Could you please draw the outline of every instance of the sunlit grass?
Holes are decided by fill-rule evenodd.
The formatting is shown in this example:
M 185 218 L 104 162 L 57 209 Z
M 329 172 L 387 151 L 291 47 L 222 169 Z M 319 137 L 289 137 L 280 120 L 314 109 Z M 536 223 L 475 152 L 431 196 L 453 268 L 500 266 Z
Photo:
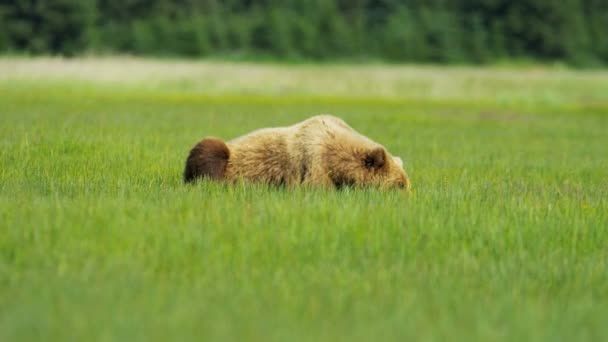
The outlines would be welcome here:
M 487 67 L 483 68 L 465 67 L 407 66 L 383 65 L 290 65 L 205 62 L 174 60 L 165 61 L 149 60 L 124 57 L 77 59 L 44 58 L 29 59 L 2 57 L 0 61 L 0 83 L 19 81 L 33 83 L 58 82 L 74 86 L 74 82 L 79 82 L 79 87 L 93 82 L 97 89 L 100 85 L 113 88 L 134 88 L 140 90 L 155 90 L 214 95 L 222 95 L 325 96 L 372 97 L 418 99 L 483 101 L 501 104 L 534 104 L 595 103 L 608 100 L 608 72 L 599 70 L 587 71 L 575 71 L 563 68 L 532 66 L 524 68 L 506 67 Z
M 515 81 L 517 85 L 494 84 L 493 89 L 460 90 L 458 78 L 428 81 L 449 84 L 451 91 L 442 96 L 411 92 L 399 96 L 370 85 L 366 94 L 354 86 L 350 92 L 336 86 L 342 74 L 384 75 L 406 83 L 407 74 L 471 77 L 506 71 L 409 67 L 255 66 L 172 62 L 130 61 L 123 76 L 115 76 L 116 87 L 93 74 L 94 61 L 55 62 L 65 71 L 82 62 L 86 71 L 60 79 L 57 72 L 31 65 L 50 61 L 10 61 L 32 66 L 29 76 L 10 74 L 0 80 L 0 340 L 315 340 L 605 340 L 608 334 L 605 322 L 608 310 L 608 142 L 604 76 L 558 70 L 535 76 L 527 93 L 501 104 L 492 93 L 524 91 L 528 81 Z M 191 145 L 206 134 L 229 139 L 257 128 L 291 124 L 317 113 L 333 113 L 403 158 L 413 183 L 412 192 L 290 190 L 247 185 L 231 186 L 207 182 L 185 187 L 181 181 L 182 164 Z M 234 70 L 224 75 L 227 87 L 207 91 L 204 81 L 183 72 L 193 83 L 181 86 L 161 76 L 158 84 L 148 84 L 138 70 L 172 70 L 176 64 L 187 69 L 207 68 L 211 74 Z M 266 77 L 271 88 L 284 81 L 281 69 L 299 74 L 298 88 L 278 96 L 258 83 L 259 91 L 243 91 L 252 80 L 239 78 L 237 70 L 249 70 L 272 70 Z M 555 101 L 531 99 L 546 90 L 533 88 L 534 84 L 546 84 Z M 572 85 L 563 85 L 553 73 L 566 75 Z M 122 69 L 103 59 L 98 67 Z M 598 88 L 591 93 L 592 103 L 583 101 L 586 90 Z M 0 69 L 11 69 L 5 59 Z M 311 86 L 319 76 L 319 89 Z

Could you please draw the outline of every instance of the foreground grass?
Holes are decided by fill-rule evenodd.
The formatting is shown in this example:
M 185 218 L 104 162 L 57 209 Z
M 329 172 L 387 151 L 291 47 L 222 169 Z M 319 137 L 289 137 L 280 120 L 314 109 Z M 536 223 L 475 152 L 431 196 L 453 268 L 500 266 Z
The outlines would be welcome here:
M 84 84 L 74 79 L 34 81 L 26 77 L 0 80 L 0 340 L 198 340 L 202 339 L 299 340 L 377 340 L 605 340 L 608 336 L 605 318 L 608 314 L 608 120 L 601 97 L 590 104 L 564 92 L 565 100 L 533 103 L 513 97 L 507 106 L 477 95 L 433 99 L 421 96 L 398 98 L 377 94 L 358 99 L 336 91 L 323 96 L 293 93 L 278 97 L 263 93 L 247 95 L 236 92 L 198 94 L 196 88 L 119 86 L 115 91 L 99 80 Z M 188 148 L 204 134 L 230 138 L 260 127 L 290 124 L 320 112 L 333 113 L 404 158 L 415 189 L 409 197 L 397 192 L 284 190 L 252 186 L 229 187 L 205 182 L 192 186 L 182 186 L 180 176 Z M 559 86 L 548 90 L 560 94 Z

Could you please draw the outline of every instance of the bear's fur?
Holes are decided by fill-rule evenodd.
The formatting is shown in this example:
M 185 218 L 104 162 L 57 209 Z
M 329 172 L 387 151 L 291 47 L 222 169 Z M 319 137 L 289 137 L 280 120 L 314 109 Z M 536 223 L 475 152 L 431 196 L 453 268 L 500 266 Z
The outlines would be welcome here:
M 261 129 L 227 142 L 217 138 L 207 137 L 193 147 L 187 159 L 184 174 L 184 181 L 188 183 L 204 177 L 217 180 L 235 181 L 242 180 L 272 185 L 337 187 L 350 186 L 363 187 L 398 188 L 409 189 L 410 183 L 399 158 L 391 156 L 384 147 L 357 132 L 339 118 L 327 115 L 319 115 L 288 127 L 271 128 Z

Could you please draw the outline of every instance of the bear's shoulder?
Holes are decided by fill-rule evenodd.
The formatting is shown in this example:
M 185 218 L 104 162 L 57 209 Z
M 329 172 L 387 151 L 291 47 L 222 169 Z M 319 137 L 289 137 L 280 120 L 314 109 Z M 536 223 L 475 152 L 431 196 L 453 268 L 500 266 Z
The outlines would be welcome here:
M 320 114 L 322 115 L 317 115 L 303 121 L 293 126 L 299 127 L 303 127 L 314 128 L 324 127 L 328 129 L 333 129 L 338 128 L 342 129 L 353 130 L 348 124 L 341 119 L 337 117 L 331 115 L 325 114 Z

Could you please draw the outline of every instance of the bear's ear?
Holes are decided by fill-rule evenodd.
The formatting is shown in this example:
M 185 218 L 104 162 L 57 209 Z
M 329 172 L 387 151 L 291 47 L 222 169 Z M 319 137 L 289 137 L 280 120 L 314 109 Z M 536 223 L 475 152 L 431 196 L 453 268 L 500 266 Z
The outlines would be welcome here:
M 376 148 L 369 150 L 366 155 L 364 160 L 366 168 L 373 169 L 378 169 L 382 168 L 385 164 L 386 158 L 386 152 L 384 148 L 380 147 L 376 147 Z

